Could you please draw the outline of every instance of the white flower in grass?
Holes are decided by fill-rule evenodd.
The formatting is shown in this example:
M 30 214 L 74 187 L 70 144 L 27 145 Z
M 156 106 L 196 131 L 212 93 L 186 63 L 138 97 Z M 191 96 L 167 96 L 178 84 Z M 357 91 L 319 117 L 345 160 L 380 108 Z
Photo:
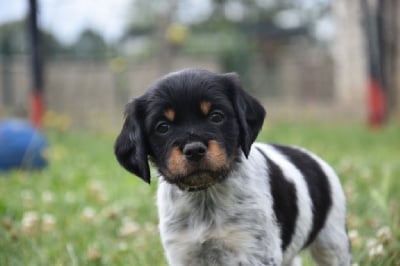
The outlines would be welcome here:
M 384 255 L 384 248 L 382 244 L 379 244 L 371 248 L 370 249 L 368 255 L 370 259 L 380 256 Z
M 385 244 L 389 243 L 392 239 L 392 232 L 390 228 L 391 227 L 385 226 L 378 230 L 376 235 L 379 240 L 384 244 Z
M 83 210 L 82 215 L 82 219 L 87 222 L 93 222 L 91 221 L 95 220 L 96 216 L 96 211 L 91 207 L 85 207 Z
M 89 183 L 88 188 L 90 192 L 95 194 L 97 193 L 101 193 L 103 190 L 103 184 L 99 181 L 96 180 Z
M 53 202 L 54 202 L 54 194 L 52 192 L 48 191 L 44 191 L 42 194 L 42 201 L 45 203 L 49 204 Z
M 379 244 L 377 240 L 375 239 L 368 239 L 366 243 L 366 247 L 369 249 L 371 249 L 375 247 Z
M 56 221 L 56 220 L 53 215 L 49 214 L 44 214 L 42 217 L 42 230 L 45 232 L 50 232 L 54 230 L 55 229 Z
M 351 244 L 353 247 L 357 247 L 357 248 L 361 246 L 362 245 L 362 241 L 357 230 L 350 230 L 348 233 L 349 238 L 351 242 Z
M 348 235 L 350 239 L 351 240 L 359 238 L 359 234 L 357 230 L 350 230 L 348 233 Z
M 90 247 L 87 251 L 86 256 L 88 260 L 92 261 L 96 261 L 101 260 L 102 256 L 101 252 L 97 249 L 99 248 L 94 247 Z
M 95 199 L 100 202 L 104 202 L 107 201 L 107 197 L 105 191 L 104 192 L 104 187 L 102 183 L 98 181 L 93 181 L 89 184 L 88 189 L 88 190 L 91 196 Z
M 105 213 L 104 213 L 106 218 L 111 220 L 116 219 L 119 215 L 120 217 L 121 212 L 121 208 L 117 206 L 111 206 L 105 209 Z
M 21 221 L 21 230 L 25 233 L 32 233 L 36 231 L 38 227 L 39 221 L 39 216 L 36 212 L 32 211 L 24 213 L 24 214 Z
M 140 229 L 139 225 L 136 223 L 130 220 L 124 220 L 119 230 L 119 235 L 122 237 L 127 237 L 135 235 Z
M 158 233 L 158 229 L 156 225 L 151 223 L 147 223 L 144 225 L 144 229 L 146 233 L 151 234 Z
M 382 244 L 379 239 L 371 239 L 367 240 L 366 246 L 368 249 L 368 257 L 371 259 L 384 255 L 384 248 Z

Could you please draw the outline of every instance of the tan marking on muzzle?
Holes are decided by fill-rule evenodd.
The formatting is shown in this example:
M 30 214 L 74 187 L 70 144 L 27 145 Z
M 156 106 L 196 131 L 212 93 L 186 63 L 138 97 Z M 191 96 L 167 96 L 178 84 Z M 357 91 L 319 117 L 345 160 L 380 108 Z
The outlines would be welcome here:
M 225 151 L 217 141 L 213 140 L 212 140 L 208 142 L 208 151 L 206 157 L 209 162 L 212 169 L 212 170 L 216 170 L 218 169 L 227 167 L 229 163 L 228 162 L 227 155 Z
M 171 178 L 178 176 L 185 176 L 199 169 L 201 170 L 218 171 L 229 168 L 230 166 L 230 162 L 225 151 L 217 141 L 212 140 L 208 142 L 208 148 L 206 156 L 197 164 L 192 164 L 187 160 L 182 152 L 179 147 L 173 147 L 167 160 L 167 166 L 166 177 Z M 202 177 L 200 181 L 202 180 L 206 180 L 206 177 Z
M 167 167 L 170 174 L 175 175 L 183 175 L 187 173 L 187 166 L 186 161 L 182 152 L 178 147 L 174 147 L 171 151 L 170 155 L 168 159 Z

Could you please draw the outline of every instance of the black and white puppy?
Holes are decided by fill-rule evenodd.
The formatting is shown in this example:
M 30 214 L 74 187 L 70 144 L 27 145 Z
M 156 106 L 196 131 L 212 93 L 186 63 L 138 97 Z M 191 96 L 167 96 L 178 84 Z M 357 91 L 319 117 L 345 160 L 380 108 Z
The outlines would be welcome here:
M 330 166 L 317 156 L 301 148 L 267 144 L 254 143 L 264 121 L 265 112 L 260 103 L 244 91 L 236 74 L 217 74 L 204 70 L 188 69 L 169 74 L 155 82 L 144 95 L 128 103 L 123 128 L 115 143 L 115 154 L 121 165 L 145 181 L 150 182 L 149 158 L 154 164 L 160 174 L 158 192 L 159 227 L 168 262 L 173 266 L 203 266 L 222 265 L 231 266 L 298 265 L 301 261 L 295 256 L 308 246 L 317 265 L 350 265 L 351 258 L 349 243 L 345 227 L 345 197 L 338 178 Z

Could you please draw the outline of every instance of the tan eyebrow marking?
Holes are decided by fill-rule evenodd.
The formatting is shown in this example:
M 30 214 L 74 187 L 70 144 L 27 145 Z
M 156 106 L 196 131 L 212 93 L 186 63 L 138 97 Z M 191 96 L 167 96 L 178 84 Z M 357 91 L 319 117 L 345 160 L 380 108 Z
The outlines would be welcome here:
M 165 110 L 164 115 L 167 119 L 168 121 L 173 122 L 175 119 L 175 115 L 176 115 L 174 110 L 169 108 L 170 109 Z
M 209 112 L 211 108 L 211 103 L 207 101 L 202 101 L 200 104 L 200 108 L 202 112 L 204 115 L 208 115 Z

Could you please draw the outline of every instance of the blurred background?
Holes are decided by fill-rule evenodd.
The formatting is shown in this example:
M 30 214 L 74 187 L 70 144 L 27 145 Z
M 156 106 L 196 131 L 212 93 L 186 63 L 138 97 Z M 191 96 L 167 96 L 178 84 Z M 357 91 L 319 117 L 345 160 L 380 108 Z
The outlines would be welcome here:
M 400 0 L 69 0 L 0 0 L 0 265 L 125 265 L 166 266 L 157 228 L 158 219 L 155 203 L 157 173 L 152 172 L 153 183 L 149 186 L 120 167 L 113 154 L 113 143 L 122 125 L 124 106 L 131 98 L 141 95 L 153 81 L 169 72 L 190 67 L 203 68 L 219 72 L 236 72 L 240 75 L 244 88 L 259 99 L 267 109 L 267 120 L 258 137 L 260 141 L 302 146 L 320 155 L 337 171 L 346 193 L 348 210 L 347 225 L 353 253 L 353 266 L 400 265 Z M 314 265 L 306 254 L 303 258 L 304 265 Z
M 129 98 L 141 95 L 155 79 L 171 71 L 189 67 L 205 68 L 214 71 L 239 73 L 245 88 L 263 102 L 269 114 L 269 119 L 360 122 L 380 126 L 399 114 L 400 98 L 400 52 L 400 8 L 397 1 L 297 0 L 174 0 L 149 1 L 145 0 L 81 1 L 37 0 L 36 17 L 38 32 L 37 37 L 32 36 L 32 1 L 18 0 L 14 1 L 0 0 L 0 117 L 17 116 L 32 117 L 32 95 L 39 91 L 43 98 L 44 122 L 57 121 L 64 127 L 79 127 L 101 129 L 111 129 L 120 126 L 123 108 Z M 32 64 L 32 53 L 37 50 L 36 61 Z M 32 70 L 33 65 L 41 70 Z

